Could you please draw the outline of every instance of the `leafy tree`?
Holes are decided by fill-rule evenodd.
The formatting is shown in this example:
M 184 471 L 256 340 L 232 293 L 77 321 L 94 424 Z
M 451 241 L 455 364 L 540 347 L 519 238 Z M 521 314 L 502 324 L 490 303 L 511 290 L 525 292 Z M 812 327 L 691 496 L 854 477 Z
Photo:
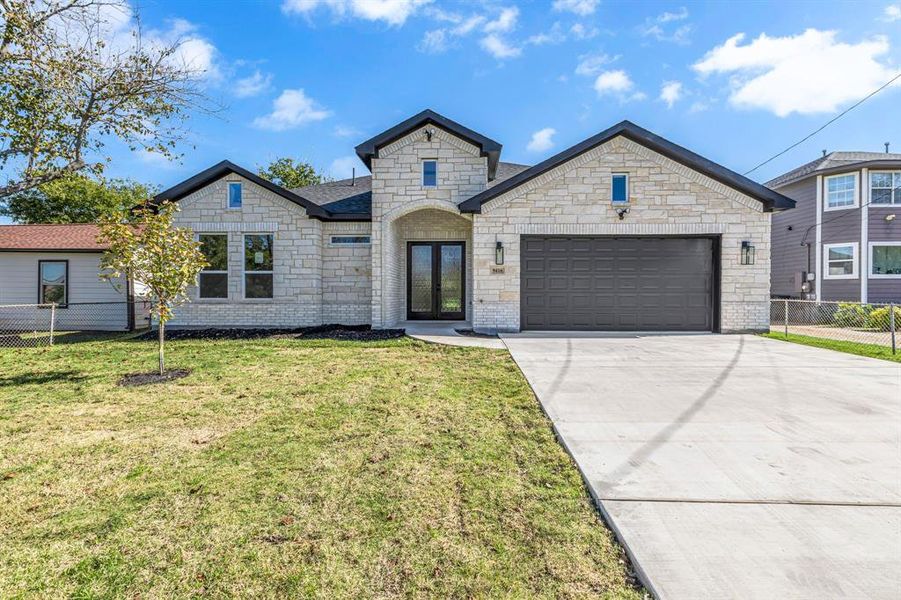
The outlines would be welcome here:
M 0 202 L 0 216 L 7 216 L 20 223 L 95 223 L 100 221 L 104 215 L 117 214 L 146 202 L 156 192 L 153 187 L 130 180 L 117 179 L 106 182 L 96 180 L 80 174 L 76 174 L 49 182 L 11 196 L 4 202 Z
M 320 183 L 329 180 L 326 176 L 320 173 L 309 163 L 288 157 L 274 159 L 267 167 L 258 169 L 259 176 L 288 189 L 303 187 Z
M 188 301 L 187 288 L 196 282 L 197 276 L 208 263 L 190 229 L 173 227 L 173 218 L 178 206 L 167 202 L 157 208 L 148 203 L 135 210 L 131 223 L 127 222 L 124 215 L 108 216 L 102 221 L 100 236 L 109 246 L 102 259 L 103 277 L 111 281 L 127 273 L 132 280 L 143 283 L 150 293 L 152 305 L 151 314 L 158 319 L 159 374 L 164 375 L 164 351 L 165 325 L 172 317 L 174 308 Z
M 198 70 L 186 62 L 180 39 L 168 44 L 158 36 L 144 36 L 128 5 L 120 0 L 0 0 L 0 167 L 7 171 L 6 181 L 0 182 L 0 199 L 80 171 L 100 175 L 110 158 L 104 150 L 107 142 L 114 139 L 134 150 L 143 149 L 176 159 L 175 145 L 184 135 L 182 124 L 190 108 L 203 109 L 203 96 L 195 87 Z

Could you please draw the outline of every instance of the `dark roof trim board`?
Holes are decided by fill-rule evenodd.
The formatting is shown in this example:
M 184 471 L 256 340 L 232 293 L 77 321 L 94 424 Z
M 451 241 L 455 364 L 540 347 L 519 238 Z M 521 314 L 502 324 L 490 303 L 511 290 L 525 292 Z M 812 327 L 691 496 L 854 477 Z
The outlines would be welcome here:
M 650 149 L 725 185 L 756 199 L 764 205 L 764 211 L 769 212 L 789 209 L 795 207 L 795 202 L 787 197 L 663 138 L 628 121 L 623 121 L 577 144 L 566 150 L 460 203 L 458 208 L 465 213 L 480 213 L 483 204 L 569 161 L 618 136 L 622 136 Z
M 401 138 L 410 132 L 424 125 L 430 124 L 438 127 L 480 148 L 480 155 L 488 158 L 488 181 L 494 179 L 502 147 L 501 144 L 431 110 L 427 109 L 362 143 L 355 147 L 356 154 L 371 171 L 371 160 L 378 157 L 379 149 Z
M 157 204 L 167 201 L 177 201 L 228 174 L 236 174 L 304 208 L 307 212 L 308 216 L 322 220 L 330 220 L 333 215 L 318 205 L 227 160 L 223 160 L 219 163 L 176 185 L 154 196 L 153 202 Z

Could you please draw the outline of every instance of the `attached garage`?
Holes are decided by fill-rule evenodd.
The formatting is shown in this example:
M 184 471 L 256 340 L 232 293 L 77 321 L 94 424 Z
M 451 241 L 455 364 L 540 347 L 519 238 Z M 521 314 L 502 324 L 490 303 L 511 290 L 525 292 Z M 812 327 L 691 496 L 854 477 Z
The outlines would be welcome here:
M 718 273 L 719 237 L 532 236 L 526 235 L 521 238 L 521 327 L 525 330 L 673 331 L 718 331 Z

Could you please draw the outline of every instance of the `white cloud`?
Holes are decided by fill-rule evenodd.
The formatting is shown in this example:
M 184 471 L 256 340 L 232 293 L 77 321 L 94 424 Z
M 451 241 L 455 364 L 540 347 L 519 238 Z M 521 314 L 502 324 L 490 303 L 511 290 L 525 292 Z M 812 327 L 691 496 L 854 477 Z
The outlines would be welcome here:
M 354 174 L 358 177 L 367 172 L 366 168 L 360 161 L 358 157 L 353 155 L 338 158 L 332 161 L 328 170 L 329 176 L 336 179 L 346 179 L 351 178 Z
M 608 96 L 613 96 L 618 98 L 621 102 L 625 102 L 633 100 L 641 100 L 646 97 L 644 93 L 639 91 L 635 91 L 635 84 L 624 70 L 611 70 L 600 73 L 594 83 L 594 88 L 599 97 Z
M 729 100 L 734 107 L 764 109 L 783 117 L 795 112 L 802 114 L 833 112 L 845 103 L 862 98 L 890 80 L 898 71 L 876 59 L 890 50 L 888 39 L 878 36 L 853 44 L 837 42 L 835 32 L 809 29 L 796 36 L 772 37 L 762 34 L 751 42 L 741 45 L 746 36 L 740 32 L 708 52 L 692 67 L 701 75 L 728 74 L 731 89 Z
M 527 150 L 533 152 L 542 152 L 551 149 L 554 145 L 552 138 L 556 134 L 556 130 L 553 128 L 543 128 L 533 133 L 530 140 L 527 145 Z
M 672 108 L 674 104 L 681 99 L 683 92 L 683 84 L 678 81 L 668 81 L 663 83 L 660 94 L 659 99 L 666 103 L 668 108 Z
M 615 61 L 619 57 L 612 57 L 603 53 L 597 54 L 583 55 L 579 57 L 579 62 L 575 70 L 575 75 L 586 76 L 592 76 L 598 73 L 602 70 L 603 66 Z
M 678 21 L 685 20 L 689 15 L 687 8 L 682 7 L 676 12 L 665 12 L 661 14 L 657 17 L 657 21 L 661 23 L 665 23 L 673 21 Z
M 549 31 L 536 34 L 531 36 L 527 39 L 527 43 L 534 45 L 557 44 L 564 42 L 566 37 L 559 22 L 553 24 Z
M 516 47 L 509 44 L 496 34 L 489 34 L 480 41 L 480 46 L 497 59 L 515 58 L 521 55 L 522 48 Z
M 515 28 L 519 14 L 519 10 L 517 6 L 507 7 L 502 9 L 497 18 L 485 24 L 483 31 L 487 33 L 501 33 L 508 32 Z
M 465 19 L 461 20 L 457 26 L 451 29 L 451 33 L 458 36 L 463 36 L 468 34 L 481 25 L 486 21 L 486 17 L 479 15 L 474 15 Z
M 594 13 L 599 2 L 599 0 L 554 0 L 553 5 L 553 9 L 557 11 L 567 11 L 582 16 L 586 16 Z
M 235 82 L 233 92 L 237 97 L 242 98 L 255 96 L 268 90 L 270 86 L 273 77 L 272 74 L 264 74 L 257 70 L 250 76 L 239 79 Z
M 286 89 L 273 103 L 273 109 L 271 113 L 254 119 L 254 125 L 260 128 L 275 131 L 282 131 L 298 127 L 311 122 L 320 121 L 329 117 L 331 112 L 321 107 L 312 99 L 307 96 L 303 89 Z
M 588 28 L 580 23 L 576 23 L 570 28 L 570 32 L 575 39 L 580 40 L 592 39 L 599 34 L 599 30 L 595 27 Z
M 889 22 L 893 22 L 901 20 L 901 4 L 895 4 L 893 5 L 889 5 L 885 7 L 884 12 L 883 20 Z
M 424 33 L 423 37 L 417 46 L 417 50 L 426 53 L 435 54 L 445 52 L 448 48 L 448 35 L 446 29 L 436 29 Z
M 322 7 L 327 8 L 337 18 L 343 18 L 349 16 L 371 21 L 382 21 L 393 26 L 400 26 L 422 6 L 429 4 L 432 0 L 284 0 L 281 6 L 282 10 L 285 14 L 296 14 L 311 17 L 312 13 Z
M 679 22 L 686 20 L 689 16 L 689 12 L 685 7 L 681 7 L 677 12 L 664 12 L 660 14 L 655 18 L 649 18 L 640 29 L 641 34 L 645 37 L 654 37 L 657 41 L 670 42 L 683 45 L 690 43 L 689 36 L 694 28 L 689 24 L 684 24 L 680 25 L 671 31 L 667 30 L 667 24 Z

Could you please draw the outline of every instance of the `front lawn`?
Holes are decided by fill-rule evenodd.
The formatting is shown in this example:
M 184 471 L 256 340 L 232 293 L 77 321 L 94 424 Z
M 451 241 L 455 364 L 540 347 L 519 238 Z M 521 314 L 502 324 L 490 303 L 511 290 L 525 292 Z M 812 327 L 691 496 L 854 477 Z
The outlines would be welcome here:
M 892 361 L 901 362 L 901 354 L 892 354 L 891 347 L 882 345 L 862 343 L 826 338 L 808 336 L 789 333 L 787 337 L 783 332 L 768 332 L 760 335 L 773 339 L 797 343 L 804 345 L 834 350 L 867 357 Z
M 168 344 L 168 366 L 194 370 L 187 378 L 153 386 L 125 388 L 115 385 L 121 374 L 154 369 L 154 342 L 119 340 L 0 351 L 0 596 L 142 597 L 229 596 L 352 598 L 505 596 L 637 598 L 622 551 L 596 515 L 574 465 L 556 441 L 529 388 L 506 351 L 428 345 L 406 339 L 368 343 L 286 339 L 178 341 Z

